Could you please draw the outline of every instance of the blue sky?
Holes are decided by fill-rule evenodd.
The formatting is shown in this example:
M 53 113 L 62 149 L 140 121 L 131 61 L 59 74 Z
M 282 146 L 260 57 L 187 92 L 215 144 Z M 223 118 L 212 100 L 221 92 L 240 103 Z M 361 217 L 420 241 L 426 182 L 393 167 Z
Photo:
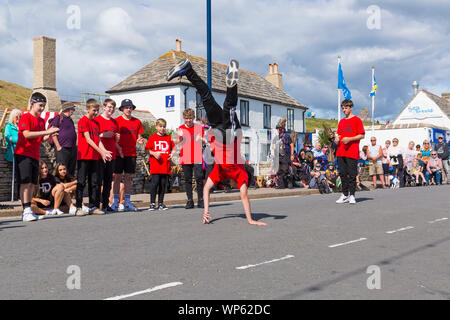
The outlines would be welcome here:
M 393 119 L 412 97 L 412 81 L 417 80 L 421 87 L 439 95 L 450 90 L 450 0 L 377 1 L 333 0 L 308 1 L 274 0 L 213 0 L 213 60 L 225 64 L 232 58 L 238 58 L 243 69 L 266 76 L 269 63 L 277 62 L 283 75 L 284 89 L 290 95 L 305 104 L 320 117 L 337 118 L 337 56 L 341 56 L 346 83 L 352 93 L 357 114 L 362 107 L 370 107 L 371 66 L 375 65 L 378 88 L 376 100 L 376 119 Z M 206 57 L 206 0 L 139 1 L 30 1 L 26 0 L 16 1 L 0 0 L 0 79 L 16 83 L 31 88 L 33 84 L 33 64 L 32 39 L 42 35 L 57 39 L 57 88 L 64 99 L 79 99 L 83 91 L 102 93 L 147 64 L 175 47 L 175 39 L 182 39 L 184 51 L 197 56 Z M 80 28 L 70 29 L 67 24 L 72 15 L 66 11 L 71 5 L 80 9 Z M 376 16 L 367 9 L 375 4 L 380 15 Z

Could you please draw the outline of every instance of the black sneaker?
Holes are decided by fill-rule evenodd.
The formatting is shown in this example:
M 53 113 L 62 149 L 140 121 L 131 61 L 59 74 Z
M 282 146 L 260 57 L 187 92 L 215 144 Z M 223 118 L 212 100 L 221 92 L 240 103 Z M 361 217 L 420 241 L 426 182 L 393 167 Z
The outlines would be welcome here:
M 157 208 L 155 203 L 152 203 L 150 206 L 149 211 L 155 211 Z
M 198 201 L 197 207 L 200 208 L 204 208 L 204 203 L 203 199 L 202 199 Z
M 188 200 L 185 206 L 185 209 L 193 209 L 194 207 L 194 201 L 192 200 Z
M 158 210 L 161 211 L 169 210 L 168 209 L 168 207 L 163 204 L 159 204 Z
M 108 206 L 107 205 L 105 209 L 103 209 L 103 210 L 105 214 L 110 214 L 115 212 L 109 205 Z
M 184 75 L 186 71 L 192 68 L 192 66 L 189 60 L 188 59 L 184 59 L 176 64 L 174 67 L 169 70 L 166 76 L 166 80 L 169 81 L 177 77 L 180 77 Z

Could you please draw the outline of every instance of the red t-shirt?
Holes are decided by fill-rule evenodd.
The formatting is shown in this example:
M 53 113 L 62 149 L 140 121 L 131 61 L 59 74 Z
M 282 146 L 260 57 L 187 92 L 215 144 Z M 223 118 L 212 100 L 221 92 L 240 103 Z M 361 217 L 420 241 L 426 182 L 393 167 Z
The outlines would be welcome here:
M 115 119 L 107 119 L 100 115 L 101 116 L 97 116 L 94 120 L 99 124 L 100 134 L 101 134 L 107 131 L 111 131 L 115 133 L 115 134 L 118 133 L 118 125 Z M 112 160 L 116 159 L 117 152 L 116 143 L 116 139 L 115 135 L 113 137 L 109 138 L 100 138 L 103 144 L 106 149 L 107 150 L 112 152 Z
M 84 136 L 84 132 L 88 132 L 90 137 L 98 147 L 100 139 L 99 137 L 100 131 L 99 124 L 95 119 L 91 120 L 85 116 L 79 120 L 78 125 L 78 147 L 77 160 L 97 160 L 101 158 L 99 153 L 92 148 L 87 142 L 86 138 Z
M 23 131 L 45 131 L 45 121 L 39 116 L 34 116 L 29 112 L 22 115 L 19 121 L 18 127 L 18 141 L 15 150 L 15 154 L 19 155 L 26 156 L 33 158 L 39 161 L 40 159 L 40 147 L 43 136 L 37 138 L 31 139 L 26 139 L 24 135 L 23 136 Z
M 354 137 L 360 134 L 365 134 L 364 126 L 360 118 L 356 116 L 349 119 L 345 118 L 340 120 L 338 127 L 337 134 L 340 135 L 340 141 L 345 137 Z M 353 141 L 347 144 L 339 143 L 337 149 L 336 156 L 341 157 L 346 157 L 355 159 L 359 159 L 359 148 L 360 140 L 356 141 Z
M 175 147 L 175 145 L 172 139 L 169 135 L 160 136 L 156 133 L 149 137 L 145 149 L 155 152 L 160 152 L 161 156 L 159 160 L 152 156 L 150 156 L 150 174 L 171 174 L 171 168 L 170 164 L 169 157 Z
M 129 157 L 136 157 L 136 143 L 138 135 L 144 133 L 143 128 L 140 120 L 133 117 L 129 120 L 126 119 L 122 116 L 120 116 L 115 119 L 117 123 L 120 136 L 119 145 L 122 149 L 123 155 Z
M 190 129 L 184 124 L 179 127 L 179 131 L 181 131 L 181 135 L 178 136 L 182 139 L 181 142 L 182 145 L 180 153 L 180 165 L 189 164 L 202 163 L 203 159 L 202 152 L 202 142 L 201 138 L 204 138 L 204 133 L 203 126 L 199 124 L 194 124 Z
M 220 165 L 225 164 L 244 164 L 245 162 L 241 155 L 241 146 L 242 136 L 237 137 L 232 139 L 234 140 L 227 144 L 223 144 L 217 140 L 213 135 L 210 139 L 210 143 L 212 151 L 214 155 L 215 163 Z

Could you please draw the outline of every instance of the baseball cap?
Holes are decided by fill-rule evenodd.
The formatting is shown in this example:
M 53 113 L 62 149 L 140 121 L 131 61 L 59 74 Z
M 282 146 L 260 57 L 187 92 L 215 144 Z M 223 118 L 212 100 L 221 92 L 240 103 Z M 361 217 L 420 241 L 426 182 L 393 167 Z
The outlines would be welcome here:
M 122 111 L 123 107 L 128 106 L 132 106 L 134 111 L 136 108 L 137 107 L 133 104 L 132 100 L 128 99 L 124 99 L 123 101 L 122 99 L 121 106 L 119 108 L 120 111 Z

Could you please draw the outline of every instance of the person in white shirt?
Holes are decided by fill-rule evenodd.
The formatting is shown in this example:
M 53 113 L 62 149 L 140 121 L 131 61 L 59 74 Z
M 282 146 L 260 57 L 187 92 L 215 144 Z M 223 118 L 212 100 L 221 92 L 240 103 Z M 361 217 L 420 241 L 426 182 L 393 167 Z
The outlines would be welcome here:
M 392 141 L 392 146 L 388 149 L 388 153 L 392 167 L 393 167 L 393 175 L 399 179 L 400 183 L 400 187 L 404 187 L 403 165 L 404 161 L 403 160 L 403 153 L 402 149 L 398 146 L 399 141 L 396 137 Z
M 373 180 L 373 186 L 375 190 L 377 186 L 377 175 L 378 175 L 382 185 L 382 188 L 385 189 L 385 184 L 383 172 L 382 161 L 383 154 L 381 146 L 376 143 L 376 138 L 371 136 L 371 144 L 368 149 L 367 157 L 369 161 L 369 174 Z

